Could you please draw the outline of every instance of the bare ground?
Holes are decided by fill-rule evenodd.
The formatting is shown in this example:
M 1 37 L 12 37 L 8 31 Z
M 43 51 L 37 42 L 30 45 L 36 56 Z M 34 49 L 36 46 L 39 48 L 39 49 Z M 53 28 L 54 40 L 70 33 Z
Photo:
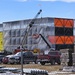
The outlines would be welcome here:
M 47 64 L 43 66 L 44 65 L 36 64 L 24 64 L 23 66 L 24 68 L 28 68 L 39 69 L 48 71 L 50 74 L 48 75 L 75 75 L 75 73 L 64 73 L 51 74 L 51 71 L 53 73 L 54 70 L 55 72 L 59 71 L 60 68 L 61 70 L 62 66 L 60 65 L 53 65 Z M 13 68 L 21 68 L 21 67 L 20 63 L 19 65 L 14 64 L 16 65 L 6 64 L 0 64 L 0 66 L 3 66 Z
M 24 64 L 23 67 L 26 68 L 35 68 L 45 70 L 49 71 L 48 72 L 60 70 L 59 69 L 63 67 L 59 65 L 52 65 L 48 64 L 44 65 L 36 64 Z M 13 68 L 21 68 L 21 67 L 20 63 L 19 65 L 14 64 L 16 65 L 6 64 L 0 64 L 0 66 L 3 66 Z

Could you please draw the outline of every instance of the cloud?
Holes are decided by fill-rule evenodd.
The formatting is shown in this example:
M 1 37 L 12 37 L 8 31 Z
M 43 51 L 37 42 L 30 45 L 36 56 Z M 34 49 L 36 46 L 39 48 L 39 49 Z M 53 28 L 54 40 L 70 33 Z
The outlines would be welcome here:
M 69 2 L 75 2 L 75 0 L 62 0 L 60 1 Z
M 16 0 L 14 1 L 24 2 L 28 0 L 26 0 Z
M 75 2 L 75 0 L 15 0 L 20 2 L 31 1 L 47 1 L 56 2 L 54 1 L 66 2 L 70 3 L 71 2 Z
M 40 1 L 58 1 L 56 0 L 37 0 Z
M 38 0 L 41 1 L 57 1 L 68 2 L 75 2 L 75 0 Z

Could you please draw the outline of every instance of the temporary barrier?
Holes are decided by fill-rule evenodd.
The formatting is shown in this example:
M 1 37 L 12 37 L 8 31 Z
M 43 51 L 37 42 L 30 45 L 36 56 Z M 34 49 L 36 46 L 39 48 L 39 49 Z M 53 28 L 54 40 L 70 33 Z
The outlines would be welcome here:
M 71 19 L 65 19 L 55 18 L 54 21 L 55 27 L 67 27 L 72 28 L 74 24 L 73 20 Z

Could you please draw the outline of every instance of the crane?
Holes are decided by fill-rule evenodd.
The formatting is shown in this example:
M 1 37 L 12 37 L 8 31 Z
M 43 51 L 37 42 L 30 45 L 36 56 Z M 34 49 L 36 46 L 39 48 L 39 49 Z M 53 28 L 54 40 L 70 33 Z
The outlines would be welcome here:
M 29 25 L 27 25 L 27 26 L 24 37 L 23 36 L 22 43 L 21 43 L 23 50 L 24 48 L 24 44 L 27 42 L 25 41 L 28 35 L 28 33 L 32 27 L 35 22 L 37 17 L 39 16 L 42 11 L 41 8 L 34 18 L 30 21 Z
M 35 22 L 37 17 L 39 16 L 42 11 L 41 8 L 38 13 L 36 15 L 30 22 L 26 29 L 25 34 L 22 40 L 22 43 L 21 43 L 23 50 L 24 48 L 25 41 L 28 35 L 28 33 L 32 27 Z M 21 75 L 23 75 L 23 51 L 21 49 Z

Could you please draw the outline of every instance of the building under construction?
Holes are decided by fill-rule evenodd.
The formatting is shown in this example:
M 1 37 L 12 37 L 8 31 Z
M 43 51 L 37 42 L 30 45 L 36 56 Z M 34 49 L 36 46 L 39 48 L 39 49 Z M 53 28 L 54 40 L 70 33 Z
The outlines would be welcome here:
M 34 38 L 34 36 L 32 35 L 37 34 L 41 34 L 50 42 L 51 48 L 55 49 L 56 50 L 65 49 L 67 48 L 75 50 L 74 49 L 74 44 L 75 28 L 75 21 L 74 19 L 58 18 L 44 17 L 46 18 L 40 18 L 36 19 L 36 20 L 28 34 L 27 39 L 26 37 L 24 47 L 29 50 L 39 49 L 42 50 L 48 50 L 50 49 L 43 39 L 39 36 L 40 37 Z M 3 33 L 3 49 L 5 50 L 9 50 L 7 51 L 14 52 L 12 51 L 19 47 L 22 48 L 21 44 L 22 42 L 22 40 L 25 34 L 27 25 L 30 23 L 31 19 L 28 19 L 26 20 L 13 21 L 7 22 L 3 22 L 3 31 L 2 29 Z

